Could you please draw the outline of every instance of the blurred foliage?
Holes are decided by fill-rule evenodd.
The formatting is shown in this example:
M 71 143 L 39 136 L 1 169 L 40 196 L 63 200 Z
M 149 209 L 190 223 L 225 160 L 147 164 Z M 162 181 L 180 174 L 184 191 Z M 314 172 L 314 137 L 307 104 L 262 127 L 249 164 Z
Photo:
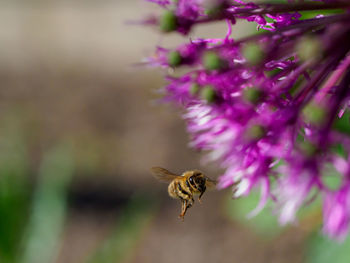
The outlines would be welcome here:
M 350 127 L 349 123 L 350 117 L 350 112 L 348 111 L 347 111 L 343 114 L 342 118 L 336 118 L 333 125 L 333 128 L 338 131 L 342 133 L 350 135 Z
M 30 194 L 29 179 L 28 175 L 29 171 L 27 153 L 22 138 L 18 132 L 12 132 L 3 131 L 3 137 L 0 137 L 0 234 L 0 262 L 16 262 L 17 257 L 17 253 L 20 247 L 21 235 L 24 229 L 25 223 L 27 221 L 29 200 Z
M 333 165 L 327 164 L 324 169 L 325 176 L 323 176 L 322 181 L 329 189 L 334 190 L 339 189 L 341 185 L 342 179 L 342 178 L 341 174 L 337 171 Z
M 67 199 L 68 189 L 75 170 L 75 164 L 81 160 L 75 160 L 75 147 L 71 142 L 57 145 L 44 153 L 39 166 L 38 175 L 33 177 L 29 162 L 29 158 L 23 134 L 19 124 L 12 120 L 12 124 L 0 131 L 0 185 L 0 263 L 47 263 L 56 261 L 67 216 Z M 147 195 L 136 195 L 129 201 L 118 217 L 116 230 L 101 245 L 97 250 L 90 255 L 88 262 L 124 262 L 131 254 L 142 234 L 147 227 L 155 212 L 155 201 Z M 33 178 L 36 181 L 33 185 Z
M 247 215 L 255 209 L 259 202 L 260 198 L 260 194 L 256 191 L 252 191 L 248 196 L 240 198 L 236 200 L 232 200 L 231 198 L 227 200 L 227 208 L 229 216 L 233 219 L 236 220 L 242 224 L 247 226 L 251 228 L 255 232 L 260 235 L 266 237 L 273 237 L 279 234 L 283 230 L 278 224 L 276 216 L 272 212 L 268 207 L 270 207 L 270 201 L 266 206 L 259 214 L 249 219 Z
M 25 246 L 22 261 L 24 263 L 43 263 L 54 262 L 61 233 L 63 229 L 65 216 L 66 206 L 67 187 L 73 174 L 73 161 L 69 150 L 64 146 L 58 146 L 47 153 L 43 158 L 39 172 L 38 185 L 34 194 L 31 210 L 31 216 L 25 234 Z
M 311 235 L 307 243 L 306 256 L 306 263 L 326 263 L 331 262 L 342 263 L 346 263 L 350 261 L 350 235 L 343 243 L 339 243 L 329 239 L 323 235 L 319 231 Z
M 299 223 L 298 224 L 299 228 L 306 234 L 305 247 L 305 263 L 324 263 L 329 262 L 344 263 L 349 262 L 350 258 L 349 249 L 350 251 L 350 236 L 343 242 L 338 242 L 334 240 L 331 240 L 321 233 L 320 232 L 322 224 L 321 197 L 312 194 L 310 197 L 310 203 L 301 208 L 298 214 Z M 253 191 L 249 196 L 235 200 L 227 199 L 227 210 L 231 218 L 250 228 L 256 233 L 265 238 L 275 238 L 282 234 L 284 229 L 289 227 L 280 227 L 277 222 L 276 215 L 269 210 L 270 206 L 269 202 L 266 206 L 257 216 L 250 219 L 247 216 L 258 204 L 260 197 L 259 193 Z M 327 184 L 331 189 L 339 182 L 331 178 L 327 178 Z
M 300 19 L 310 19 L 314 18 L 319 15 L 321 14 L 325 16 L 337 14 L 344 13 L 344 10 L 342 9 L 328 9 L 330 10 L 326 10 L 318 11 L 320 10 L 312 11 L 304 11 L 298 12 L 302 15 Z
M 111 235 L 91 257 L 87 262 L 92 263 L 125 262 L 133 251 L 138 241 L 141 237 L 144 229 L 146 228 L 154 214 L 155 205 L 154 200 L 149 199 L 147 196 L 137 195 L 132 197 L 122 212 L 118 220 L 117 227 Z

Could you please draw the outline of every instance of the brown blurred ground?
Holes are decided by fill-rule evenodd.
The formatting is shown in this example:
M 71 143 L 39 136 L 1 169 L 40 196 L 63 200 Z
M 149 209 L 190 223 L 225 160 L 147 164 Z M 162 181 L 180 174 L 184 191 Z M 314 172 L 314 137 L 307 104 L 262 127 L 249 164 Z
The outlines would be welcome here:
M 152 51 L 155 44 L 175 45 L 181 38 L 174 36 L 164 39 L 151 29 L 126 25 L 124 21 L 140 18 L 152 10 L 141 1 L 107 1 L 63 1 L 59 3 L 35 1 L 24 3 L 7 1 L 1 3 L 0 14 L 0 75 L 2 86 L 0 90 L 0 118 L 3 124 L 22 131 L 30 151 L 31 164 L 35 170 L 43 152 L 50 147 L 62 141 L 72 141 L 77 163 L 77 171 L 72 188 L 71 207 L 57 262 L 74 263 L 84 262 L 88 254 L 95 249 L 102 240 L 108 236 L 116 221 L 119 207 L 134 192 L 142 191 L 159 197 L 162 201 L 154 218 L 142 237 L 129 261 L 134 262 L 270 262 L 303 262 L 302 233 L 297 231 L 294 235 L 285 235 L 276 240 L 268 241 L 259 237 L 249 229 L 229 220 L 221 206 L 225 193 L 206 193 L 203 206 L 196 203 L 183 223 L 178 220 L 179 202 L 167 199 L 165 186 L 155 182 L 148 172 L 149 166 L 160 165 L 179 173 L 186 169 L 200 168 L 215 178 L 219 172 L 213 167 L 200 167 L 199 154 L 187 148 L 188 138 L 180 114 L 170 107 L 157 105 L 151 102 L 157 97 L 154 91 L 163 84 L 159 70 L 147 70 L 130 66 Z M 225 32 L 225 25 L 216 25 L 195 32 L 198 37 L 208 32 L 214 37 L 222 37 Z M 112 205 L 98 209 L 99 202 L 90 207 L 94 197 Z

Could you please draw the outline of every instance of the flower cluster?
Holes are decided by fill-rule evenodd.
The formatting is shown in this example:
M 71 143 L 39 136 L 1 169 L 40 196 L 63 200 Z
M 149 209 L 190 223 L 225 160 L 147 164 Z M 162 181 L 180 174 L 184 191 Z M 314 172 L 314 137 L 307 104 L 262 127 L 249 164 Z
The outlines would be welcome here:
M 208 152 L 206 159 L 219 162 L 226 172 L 219 178 L 218 188 L 233 186 L 235 197 L 248 195 L 253 188 L 261 188 L 261 201 L 251 215 L 258 213 L 270 198 L 275 202 L 280 215 L 279 220 L 283 224 L 293 221 L 299 208 L 314 199 L 316 195 L 321 195 L 323 201 L 324 223 L 323 231 L 331 237 L 343 240 L 348 233 L 350 221 L 350 145 L 348 111 L 350 103 L 350 1 L 289 1 L 285 3 L 246 3 L 240 0 L 215 0 L 211 1 L 197 0 L 147 0 L 159 4 L 164 10 L 163 15 L 150 21 L 164 32 L 177 32 L 187 35 L 195 25 L 222 20 L 228 23 L 228 33 L 223 39 L 195 39 L 172 50 L 158 47 L 153 57 L 148 59 L 148 64 L 176 70 L 181 67 L 186 68 L 182 77 L 167 76 L 168 85 L 163 88 L 165 101 L 174 102 L 185 109 L 184 117 L 188 124 L 188 132 L 192 135 L 191 146 Z M 238 40 L 230 38 L 231 28 L 239 18 L 256 23 L 260 33 Z

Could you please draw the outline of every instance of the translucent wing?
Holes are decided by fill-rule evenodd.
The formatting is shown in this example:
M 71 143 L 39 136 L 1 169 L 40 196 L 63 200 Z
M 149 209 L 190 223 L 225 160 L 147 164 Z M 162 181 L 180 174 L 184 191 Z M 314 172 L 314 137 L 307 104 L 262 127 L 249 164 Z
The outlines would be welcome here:
M 210 189 L 215 187 L 217 183 L 217 181 L 209 178 L 210 177 L 206 177 L 206 187 Z
M 153 176 L 157 179 L 162 182 L 169 182 L 173 180 L 179 176 L 163 168 L 159 167 L 152 167 L 150 170 Z

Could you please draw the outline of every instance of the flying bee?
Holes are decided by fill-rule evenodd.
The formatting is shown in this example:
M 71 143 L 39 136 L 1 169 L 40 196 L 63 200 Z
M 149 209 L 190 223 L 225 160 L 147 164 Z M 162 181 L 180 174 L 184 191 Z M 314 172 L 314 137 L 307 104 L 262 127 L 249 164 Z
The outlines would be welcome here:
M 211 188 L 216 185 L 216 181 L 211 179 L 206 176 L 199 170 L 194 170 L 186 171 L 181 175 L 177 175 L 163 168 L 159 167 L 152 167 L 150 170 L 154 177 L 160 181 L 169 183 L 168 189 L 168 193 L 170 197 L 180 199 L 182 204 L 181 213 L 179 216 L 183 221 L 187 210 L 189 208 L 194 204 L 194 200 L 193 196 L 196 194 L 199 195 L 197 200 L 201 203 L 201 198 L 207 188 Z

